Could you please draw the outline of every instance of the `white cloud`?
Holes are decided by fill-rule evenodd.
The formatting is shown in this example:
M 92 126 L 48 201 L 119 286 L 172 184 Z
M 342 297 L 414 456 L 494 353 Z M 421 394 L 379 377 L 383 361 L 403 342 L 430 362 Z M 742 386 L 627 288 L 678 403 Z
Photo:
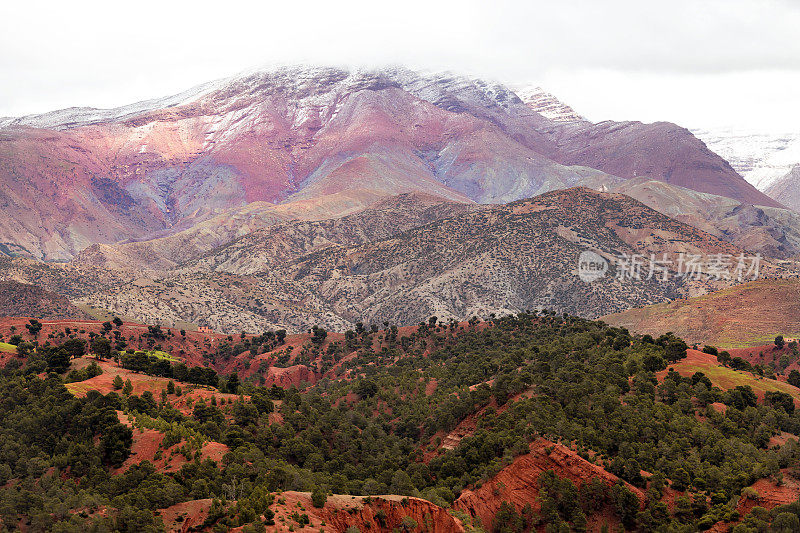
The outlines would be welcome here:
M 257 65 L 275 62 L 368 65 L 400 63 L 414 67 L 451 69 L 511 82 L 537 79 L 589 117 L 661 118 L 686 123 L 685 117 L 699 117 L 720 106 L 719 88 L 725 88 L 731 102 L 751 97 L 762 76 L 754 71 L 768 69 L 769 98 L 783 101 L 765 109 L 787 108 L 796 98 L 776 86 L 800 73 L 800 40 L 794 36 L 800 21 L 800 6 L 791 0 L 674 0 L 662 3 L 637 0 L 572 0 L 550 1 L 502 0 L 496 2 L 416 0 L 399 3 L 364 1 L 247 2 L 240 0 L 221 2 L 146 0 L 133 2 L 33 1 L 0 3 L 0 115 L 16 115 L 75 105 L 107 107 L 177 92 L 191 86 Z
M 800 70 L 752 70 L 733 72 L 701 74 L 697 73 L 652 73 L 589 69 L 575 70 L 553 70 L 537 81 L 592 121 L 610 120 L 671 121 L 689 128 L 729 128 L 759 131 L 800 131 Z

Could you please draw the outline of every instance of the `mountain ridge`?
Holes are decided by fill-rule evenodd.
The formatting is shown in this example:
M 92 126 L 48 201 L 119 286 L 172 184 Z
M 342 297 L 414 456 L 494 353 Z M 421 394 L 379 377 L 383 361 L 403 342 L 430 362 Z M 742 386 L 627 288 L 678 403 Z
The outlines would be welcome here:
M 390 195 L 418 191 L 482 203 L 505 203 L 560 188 L 583 185 L 601 189 L 625 179 L 643 175 L 730 196 L 749 203 L 778 205 L 743 181 L 722 159 L 710 152 L 685 129 L 666 124 L 559 124 L 536 112 L 504 85 L 449 73 L 420 74 L 400 67 L 371 71 L 294 67 L 248 74 L 202 85 L 177 95 L 104 111 L 71 110 L 24 118 L 0 129 L 0 201 L 6 215 L 0 218 L 0 241 L 9 252 L 50 260 L 68 260 L 90 245 L 144 240 L 181 231 L 226 212 L 256 202 L 279 204 L 317 199 L 330 194 Z
M 254 330 L 277 325 L 296 332 L 317 324 L 333 330 L 347 329 L 356 320 L 413 324 L 432 314 L 444 319 L 461 319 L 493 313 L 504 314 L 522 309 L 545 308 L 591 316 L 606 314 L 608 309 L 621 309 L 708 291 L 719 285 L 709 281 L 618 280 L 611 274 L 600 283 L 586 284 L 576 275 L 579 252 L 593 249 L 612 262 L 620 253 L 665 254 L 674 259 L 680 252 L 742 254 L 742 249 L 684 223 L 678 222 L 622 194 L 601 193 L 584 188 L 557 191 L 506 205 L 445 204 L 419 213 L 432 219 L 413 219 L 408 229 L 391 223 L 402 217 L 375 209 L 328 221 L 289 221 L 253 232 L 170 272 L 138 273 L 131 280 L 79 296 L 78 302 L 144 320 L 203 322 L 221 331 Z M 368 236 L 377 230 L 383 235 Z

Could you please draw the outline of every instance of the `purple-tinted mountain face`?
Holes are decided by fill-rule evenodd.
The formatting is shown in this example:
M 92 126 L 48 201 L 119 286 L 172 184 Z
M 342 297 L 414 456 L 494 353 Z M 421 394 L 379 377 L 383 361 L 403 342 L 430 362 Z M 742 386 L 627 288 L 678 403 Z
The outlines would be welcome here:
M 503 85 L 447 74 L 422 74 L 403 69 L 350 72 L 338 69 L 297 67 L 247 74 L 204 85 L 175 96 L 110 110 L 78 108 L 0 121 L 0 251 L 62 261 L 93 244 L 150 239 L 184 230 L 227 212 L 253 206 L 247 213 L 283 206 L 292 213 L 325 205 L 326 216 L 364 206 L 382 197 L 419 191 L 457 202 L 503 203 L 577 185 L 600 189 L 634 177 L 647 177 L 757 205 L 777 205 L 776 201 L 760 193 L 688 131 L 670 123 L 591 123 L 578 118 L 566 123 L 549 118 Z

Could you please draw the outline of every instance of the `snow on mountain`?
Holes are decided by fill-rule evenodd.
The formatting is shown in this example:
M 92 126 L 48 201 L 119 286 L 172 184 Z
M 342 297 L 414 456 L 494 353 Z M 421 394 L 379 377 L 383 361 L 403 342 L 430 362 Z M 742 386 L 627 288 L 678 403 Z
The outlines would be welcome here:
M 777 180 L 788 174 L 796 164 L 800 164 L 800 130 L 792 132 L 776 133 L 757 132 L 733 129 L 697 129 L 692 132 L 707 144 L 708 148 L 725 158 L 737 172 L 761 191 L 765 191 Z
M 674 124 L 629 122 L 593 124 L 541 90 L 523 92 L 528 104 L 512 89 L 491 81 L 445 72 L 417 72 L 400 67 L 370 70 L 293 66 L 247 72 L 202 85 L 173 96 L 145 101 L 113 109 L 73 108 L 1 121 L 0 137 L 9 155 L 0 167 L 0 193 L 16 199 L 0 216 L 0 241 L 21 246 L 30 256 L 64 260 L 92 244 L 146 239 L 173 233 L 204 222 L 222 212 L 255 203 L 317 202 L 336 195 L 347 197 L 346 210 L 378 197 L 420 191 L 459 201 L 504 203 L 575 185 L 598 188 L 620 180 L 643 176 L 757 205 L 776 204 L 745 181 L 720 157 L 708 151 L 689 131 Z M 50 195 L 43 202 L 40 190 Z
M 586 118 L 577 113 L 573 108 L 562 102 L 555 96 L 540 87 L 534 86 L 528 86 L 515 91 L 521 100 L 535 111 L 540 114 L 556 122 L 567 122 L 586 121 Z
M 174 107 L 191 102 L 219 87 L 219 82 L 209 82 L 172 96 L 151 99 L 115 108 L 104 109 L 89 107 L 73 107 L 40 114 L 33 114 L 20 117 L 0 117 L 0 129 L 12 126 L 22 126 L 60 130 L 100 123 L 109 121 L 122 120 L 156 110 Z

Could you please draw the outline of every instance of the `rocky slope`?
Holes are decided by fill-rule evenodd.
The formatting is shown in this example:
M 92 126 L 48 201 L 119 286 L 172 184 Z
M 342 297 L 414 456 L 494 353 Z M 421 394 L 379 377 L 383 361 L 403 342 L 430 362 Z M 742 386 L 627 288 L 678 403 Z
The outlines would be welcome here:
M 76 307 L 64 296 L 47 291 L 37 286 L 10 281 L 0 281 L 0 316 L 13 317 L 25 317 L 63 319 L 89 319 L 88 315 Z
M 255 232 L 169 273 L 139 274 L 135 280 L 84 293 L 81 302 L 141 319 L 203 323 L 223 331 L 257 331 L 277 324 L 298 331 L 319 324 L 335 330 L 347 329 L 356 322 L 412 324 L 432 315 L 447 319 L 544 307 L 591 316 L 702 292 L 719 285 L 715 282 L 678 279 L 616 279 L 614 262 L 620 254 L 655 254 L 675 260 L 678 253 L 737 254 L 742 250 L 718 238 L 667 217 L 624 195 L 599 193 L 584 188 L 559 191 L 504 206 L 472 207 L 446 203 L 415 214 L 407 212 L 408 227 L 392 223 L 403 219 L 397 210 L 387 217 L 380 208 L 334 221 L 288 222 Z M 594 250 L 611 262 L 611 273 L 600 281 L 585 283 L 577 276 L 578 256 L 584 250 Z
M 712 234 L 741 248 L 773 258 L 790 259 L 800 257 L 800 217 L 797 212 L 785 209 L 744 204 L 730 198 L 702 193 L 654 180 L 641 179 L 627 181 L 613 188 L 614 192 L 620 192 L 638 200 L 659 212 Z
M 345 202 L 337 202 L 332 211 L 343 211 L 343 216 L 332 218 L 326 217 L 332 196 L 311 206 L 308 202 L 296 202 L 279 206 L 250 205 L 233 213 L 227 213 L 178 233 L 147 241 L 114 245 L 94 245 L 81 252 L 70 264 L 82 267 L 93 266 L 122 270 L 170 270 L 176 267 L 214 254 L 215 250 L 231 246 L 250 247 L 247 268 L 241 271 L 256 271 L 265 261 L 286 260 L 333 245 L 353 245 L 389 237 L 415 227 L 479 208 L 477 204 L 448 201 L 425 193 L 409 193 L 396 196 L 383 198 L 365 208 L 345 207 Z M 232 273 L 242 273 L 231 268 Z
M 256 220 L 265 218 L 258 209 L 297 202 L 317 202 L 334 194 L 344 199 L 344 211 L 354 204 L 367 205 L 382 196 L 419 191 L 457 202 L 501 203 L 579 184 L 599 189 L 622 179 L 644 176 L 754 204 L 778 205 L 759 192 L 686 130 L 670 124 L 555 122 L 524 103 L 515 93 L 499 84 L 448 74 L 422 74 L 400 68 L 350 72 L 338 69 L 294 67 L 246 74 L 201 86 L 176 96 L 111 110 L 74 109 L 4 121 L 0 133 L 0 252 L 57 260 L 68 259 L 91 245 L 144 240 L 176 233 L 219 216 L 234 216 L 255 202 L 259 207 L 246 215 Z
M 537 86 L 528 86 L 520 89 L 516 90 L 516 94 L 520 97 L 525 104 L 538 113 L 555 122 L 572 122 L 587 121 L 584 117 L 580 115 L 570 106 L 560 101 L 557 97 Z
M 321 514 L 325 519 L 325 524 L 330 524 L 334 531 L 345 531 L 354 527 L 361 531 L 388 532 L 412 529 L 409 524 L 416 524 L 425 531 L 431 533 L 463 533 L 465 530 L 461 523 L 444 509 L 420 498 L 404 498 L 397 496 L 378 496 L 370 499 L 369 504 L 364 504 L 364 498 L 357 498 L 357 504 L 349 503 L 348 507 L 332 505 L 326 507 Z M 343 497 L 331 499 L 335 502 L 339 500 L 352 502 L 353 498 Z
M 512 464 L 504 468 L 492 479 L 476 490 L 465 490 L 453 504 L 454 508 L 465 512 L 472 517 L 488 531 L 491 530 L 493 522 L 502 502 L 510 502 L 519 513 L 526 504 L 531 505 L 536 515 L 539 511 L 539 497 L 538 478 L 544 472 L 551 470 L 562 479 L 567 479 L 579 488 L 585 483 L 596 478 L 601 480 L 608 488 L 619 482 L 619 478 L 599 466 L 584 459 L 565 446 L 542 439 L 530 443 L 529 453 L 517 457 Z M 590 517 L 591 530 L 599 531 L 603 523 L 602 517 Z M 626 483 L 629 489 L 643 502 L 645 497 L 642 491 Z M 615 525 L 606 521 L 605 526 Z
M 780 202 L 790 209 L 800 213 L 800 163 L 798 163 L 785 175 L 776 180 L 766 189 L 766 193 Z

